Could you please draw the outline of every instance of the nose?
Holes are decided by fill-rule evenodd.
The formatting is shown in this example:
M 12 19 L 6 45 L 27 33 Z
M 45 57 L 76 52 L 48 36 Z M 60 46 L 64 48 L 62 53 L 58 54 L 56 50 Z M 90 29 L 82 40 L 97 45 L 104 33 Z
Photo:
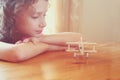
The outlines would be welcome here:
M 39 28 L 40 27 L 44 28 L 46 25 L 45 19 L 44 21 L 40 22 Z
M 42 23 L 41 22 L 40 27 L 44 28 L 46 25 L 46 23 Z

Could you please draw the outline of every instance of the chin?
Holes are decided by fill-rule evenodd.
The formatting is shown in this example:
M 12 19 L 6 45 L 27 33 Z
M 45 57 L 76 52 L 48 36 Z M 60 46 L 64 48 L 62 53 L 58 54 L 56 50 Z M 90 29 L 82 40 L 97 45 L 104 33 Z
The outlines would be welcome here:
M 32 37 L 39 37 L 43 34 L 41 33 L 42 34 L 37 34 Z

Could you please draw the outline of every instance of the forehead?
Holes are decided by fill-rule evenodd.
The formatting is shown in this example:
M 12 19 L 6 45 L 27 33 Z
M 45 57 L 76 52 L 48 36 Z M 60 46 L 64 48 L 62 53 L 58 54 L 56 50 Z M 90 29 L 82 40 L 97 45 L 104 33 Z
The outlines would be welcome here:
M 37 12 L 43 13 L 47 12 L 48 6 L 48 0 L 38 0 L 38 1 L 31 5 L 27 8 L 25 8 L 23 7 L 20 12 L 19 11 L 16 15 L 18 16 L 22 14 L 23 15 L 33 14 Z
M 48 1 L 46 0 L 38 0 L 38 2 L 34 3 L 32 6 L 32 8 L 36 10 L 37 11 L 41 11 L 39 12 L 46 11 L 48 8 Z

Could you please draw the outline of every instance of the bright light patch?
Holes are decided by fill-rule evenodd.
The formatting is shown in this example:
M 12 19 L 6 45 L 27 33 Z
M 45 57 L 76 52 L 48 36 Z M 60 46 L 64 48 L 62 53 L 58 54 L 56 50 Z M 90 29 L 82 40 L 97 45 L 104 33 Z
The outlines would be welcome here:
M 50 34 L 55 33 L 55 29 L 56 21 L 56 7 L 55 3 L 56 5 L 56 0 L 50 0 L 50 6 L 47 13 L 46 20 L 47 25 L 43 32 L 45 34 Z

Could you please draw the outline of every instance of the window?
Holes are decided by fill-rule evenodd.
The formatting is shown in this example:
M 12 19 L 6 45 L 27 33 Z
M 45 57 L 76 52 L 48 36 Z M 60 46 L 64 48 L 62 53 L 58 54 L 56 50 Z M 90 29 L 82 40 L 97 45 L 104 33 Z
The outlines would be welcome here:
M 46 21 L 47 25 L 43 32 L 45 34 L 51 34 L 56 32 L 55 28 L 56 24 L 56 0 L 50 0 L 50 8 L 49 6 L 46 18 Z

